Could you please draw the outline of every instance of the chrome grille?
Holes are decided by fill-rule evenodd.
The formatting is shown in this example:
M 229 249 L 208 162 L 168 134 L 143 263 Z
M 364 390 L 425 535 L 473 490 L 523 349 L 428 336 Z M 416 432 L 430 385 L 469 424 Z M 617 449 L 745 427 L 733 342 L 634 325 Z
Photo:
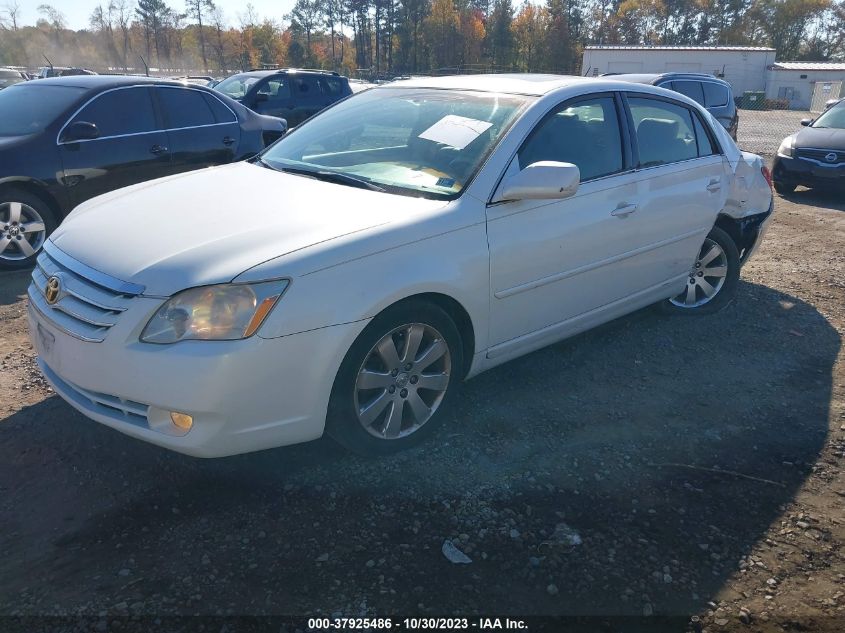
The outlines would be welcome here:
M 88 342 L 102 342 L 110 328 L 116 324 L 120 316 L 128 307 L 134 293 L 121 293 L 96 282 L 86 275 L 83 265 L 75 266 L 73 260 L 56 249 L 46 246 L 37 259 L 37 264 L 32 273 L 32 282 L 28 291 L 29 300 L 42 316 L 67 334 Z M 60 288 L 57 300 L 51 305 L 47 300 L 47 286 L 50 278 L 58 278 Z
M 845 150 L 838 150 L 814 148 L 797 148 L 796 153 L 798 157 L 816 162 L 825 165 L 834 166 L 845 163 Z M 833 154 L 837 157 L 832 161 L 828 161 L 827 156 Z

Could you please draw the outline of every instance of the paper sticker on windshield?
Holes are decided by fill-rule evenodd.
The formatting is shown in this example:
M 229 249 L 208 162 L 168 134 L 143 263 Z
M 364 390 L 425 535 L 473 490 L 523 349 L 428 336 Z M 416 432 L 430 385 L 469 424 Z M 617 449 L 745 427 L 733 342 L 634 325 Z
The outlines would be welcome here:
M 492 123 L 455 115 L 447 115 L 419 135 L 420 138 L 443 144 L 462 150 L 480 135 L 491 127 Z

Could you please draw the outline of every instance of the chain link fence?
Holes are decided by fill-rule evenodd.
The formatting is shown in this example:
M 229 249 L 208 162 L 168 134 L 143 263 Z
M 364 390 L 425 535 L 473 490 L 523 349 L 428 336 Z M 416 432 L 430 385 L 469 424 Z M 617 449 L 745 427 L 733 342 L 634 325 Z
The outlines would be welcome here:
M 737 144 L 743 150 L 759 154 L 769 159 L 773 158 L 782 140 L 801 129 L 800 120 L 814 117 L 809 111 L 785 110 L 759 110 L 739 109 L 739 124 L 737 138 Z

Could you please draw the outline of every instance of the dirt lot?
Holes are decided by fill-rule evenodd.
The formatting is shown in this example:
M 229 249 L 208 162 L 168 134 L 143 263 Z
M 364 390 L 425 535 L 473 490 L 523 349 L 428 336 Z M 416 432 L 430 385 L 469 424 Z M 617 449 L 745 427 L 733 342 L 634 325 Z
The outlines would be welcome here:
M 761 252 L 745 267 L 737 301 L 715 317 L 667 318 L 650 309 L 500 367 L 465 384 L 444 435 L 412 452 L 372 461 L 347 455 L 327 441 L 206 462 L 165 452 L 88 421 L 52 394 L 36 369 L 25 326 L 26 274 L 0 276 L 0 553 L 0 615 L 89 615 L 92 630 L 127 630 L 136 616 L 176 614 L 411 615 L 439 614 L 649 616 L 645 630 L 685 630 L 691 615 L 696 631 L 841 631 L 845 626 L 845 367 L 841 341 L 845 326 L 845 201 L 800 190 L 789 200 L 777 199 L 775 219 Z M 472 559 L 471 565 L 451 564 L 440 551 L 447 538 Z

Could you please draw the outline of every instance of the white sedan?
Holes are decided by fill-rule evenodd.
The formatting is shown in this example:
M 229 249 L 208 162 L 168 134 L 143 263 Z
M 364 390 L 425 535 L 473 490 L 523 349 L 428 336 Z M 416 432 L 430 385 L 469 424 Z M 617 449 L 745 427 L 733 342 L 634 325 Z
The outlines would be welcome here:
M 709 314 L 727 305 L 736 293 L 741 265 L 758 246 L 773 208 L 768 172 L 759 157 L 742 152 L 703 108 L 680 94 L 651 86 L 587 78 L 527 74 L 413 79 L 377 87 L 340 102 L 297 128 L 252 161 L 170 177 L 112 192 L 79 206 L 45 244 L 29 289 L 29 319 L 41 369 L 58 394 L 86 416 L 136 438 L 198 457 L 222 456 L 311 440 L 325 433 L 359 454 L 383 454 L 410 446 L 434 431 L 461 380 L 652 303 L 676 314 Z

